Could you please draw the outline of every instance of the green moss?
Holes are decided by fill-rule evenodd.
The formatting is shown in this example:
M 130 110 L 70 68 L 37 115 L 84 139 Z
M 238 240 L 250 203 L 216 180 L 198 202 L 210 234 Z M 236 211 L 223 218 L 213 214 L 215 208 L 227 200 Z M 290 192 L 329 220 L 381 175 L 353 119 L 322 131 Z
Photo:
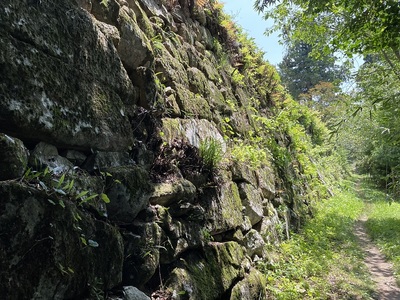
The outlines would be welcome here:
M 237 185 L 233 182 L 229 182 L 226 187 L 222 189 L 221 194 L 221 211 L 222 219 L 224 222 L 226 227 L 230 228 L 234 228 L 239 225 L 243 223 L 242 210 L 242 203 Z
M 210 107 L 208 103 L 205 98 L 198 94 L 195 94 L 189 91 L 186 87 L 182 85 L 176 84 L 175 88 L 177 93 L 177 102 L 181 111 L 186 118 L 200 118 L 204 119 L 211 120 L 211 112 Z
M 184 265 L 180 268 L 174 269 L 171 279 L 167 284 L 168 287 L 179 292 L 185 292 L 190 299 L 200 299 L 202 300 L 217 299 L 231 287 L 233 282 L 244 276 L 244 272 L 240 264 L 245 260 L 245 256 L 241 246 L 235 242 L 219 243 L 210 242 L 204 249 L 204 256 L 197 253 L 192 253 L 183 258 Z
M 266 299 L 266 291 L 265 293 L 267 283 L 265 275 L 258 271 L 253 268 L 250 273 L 246 276 L 244 280 L 239 282 L 238 284 L 233 287 L 231 294 L 230 300 L 245 300 L 262 299 Z

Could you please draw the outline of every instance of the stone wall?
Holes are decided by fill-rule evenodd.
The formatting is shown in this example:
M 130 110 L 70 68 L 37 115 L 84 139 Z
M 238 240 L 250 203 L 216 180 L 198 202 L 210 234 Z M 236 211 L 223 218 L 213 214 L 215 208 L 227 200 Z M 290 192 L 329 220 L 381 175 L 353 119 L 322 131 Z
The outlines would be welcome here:
M 273 155 L 257 169 L 244 162 L 224 160 L 213 170 L 205 167 L 198 148 L 209 138 L 220 142 L 222 152 L 229 153 L 230 142 L 226 135 L 227 122 L 232 136 L 242 136 L 254 127 L 247 104 L 257 97 L 258 112 L 266 117 L 273 115 L 267 100 L 273 94 L 261 95 L 255 85 L 242 86 L 234 83 L 231 62 L 222 65 L 215 43 L 225 44 L 226 34 L 210 4 L 198 6 L 193 1 L 123 0 L 1 0 L 0 6 L 0 294 L 5 299 L 147 299 L 152 295 L 153 299 L 261 299 L 265 293 L 266 278 L 255 267 L 257 260 L 266 259 L 265 243 L 277 243 L 291 220 L 288 210 L 307 204 L 295 202 L 295 197 L 282 198 L 282 188 L 292 189 L 274 165 Z M 287 137 L 276 135 L 277 142 L 284 144 Z M 226 48 L 234 56 L 236 47 Z

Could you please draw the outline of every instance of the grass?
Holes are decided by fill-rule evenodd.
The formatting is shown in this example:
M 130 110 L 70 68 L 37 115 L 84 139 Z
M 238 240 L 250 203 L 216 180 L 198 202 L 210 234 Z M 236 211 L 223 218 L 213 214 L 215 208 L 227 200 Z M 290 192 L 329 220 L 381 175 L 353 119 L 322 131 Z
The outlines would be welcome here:
M 270 263 L 260 263 L 259 268 L 266 274 L 269 283 L 268 287 L 269 299 L 372 299 L 374 285 L 370 278 L 368 271 L 363 261 L 363 253 L 360 249 L 353 231 L 354 224 L 365 208 L 365 204 L 356 194 L 353 183 L 346 182 L 335 196 L 318 204 L 314 218 L 309 220 L 300 233 L 292 235 L 291 239 L 279 245 L 270 249 Z
M 364 181 L 360 188 L 360 193 L 366 201 L 368 209 L 367 210 L 368 219 L 366 223 L 367 231 L 374 242 L 381 250 L 388 260 L 392 262 L 394 266 L 394 271 L 396 279 L 398 285 L 400 285 L 400 206 L 399 199 L 392 202 L 383 191 L 379 191 L 368 182 Z

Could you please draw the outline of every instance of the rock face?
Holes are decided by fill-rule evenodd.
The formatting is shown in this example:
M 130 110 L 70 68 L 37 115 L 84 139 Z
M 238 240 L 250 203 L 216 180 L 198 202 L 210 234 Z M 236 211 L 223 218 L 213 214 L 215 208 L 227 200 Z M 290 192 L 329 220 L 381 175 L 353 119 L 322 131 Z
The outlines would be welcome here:
M 1 15 L 0 28 L 0 39 L 1 47 L 0 64 L 2 71 L 0 75 L 0 88 L 2 96 L 0 121 L 3 131 L 25 140 L 49 142 L 61 147 L 65 146 L 83 149 L 125 150 L 132 145 L 132 130 L 129 124 L 127 109 L 135 103 L 133 86 L 123 66 L 111 39 L 104 34 L 91 15 L 73 4 L 73 1 L 60 1 L 56 3 L 45 1 L 3 1 L 0 5 Z
M 2 200 L 0 204 L 0 226 L 1 238 L 0 251 L 1 279 L 0 292 L 6 299 L 52 299 L 79 298 L 84 297 L 85 293 L 93 293 L 96 288 L 102 290 L 110 289 L 119 283 L 121 279 L 123 260 L 123 243 L 122 238 L 117 228 L 103 221 L 93 219 L 90 215 L 86 215 L 66 200 L 61 203 L 56 194 L 50 195 L 43 191 L 14 182 L 0 182 L 0 196 Z
M 4 134 L 0 134 L 0 170 L 1 168 L 0 180 L 14 179 L 20 177 L 24 174 L 28 161 L 28 151 L 21 140 L 14 138 Z
M 272 132 L 265 125 L 281 108 L 273 103 L 285 97 L 277 82 L 273 82 L 275 71 L 268 64 L 256 69 L 261 82 L 249 72 L 234 68 L 235 59 L 240 61 L 240 47 L 232 43 L 227 32 L 218 22 L 219 11 L 209 3 L 199 7 L 191 1 L 141 0 L 78 0 L 37 1 L 33 0 L 1 0 L 0 5 L 0 295 L 6 299 L 112 299 L 148 299 L 153 292 L 153 299 L 254 299 L 265 297 L 266 278 L 255 267 L 255 260 L 265 258 L 265 244 L 277 243 L 282 235 L 282 228 L 296 225 L 307 212 L 307 182 L 294 156 L 283 168 L 275 163 L 281 158 L 272 152 L 277 149 L 292 154 L 288 132 Z M 260 148 L 254 153 L 244 143 L 251 139 L 270 139 L 271 150 Z M 229 51 L 230 61 L 222 54 Z M 205 160 L 215 160 L 212 165 Z

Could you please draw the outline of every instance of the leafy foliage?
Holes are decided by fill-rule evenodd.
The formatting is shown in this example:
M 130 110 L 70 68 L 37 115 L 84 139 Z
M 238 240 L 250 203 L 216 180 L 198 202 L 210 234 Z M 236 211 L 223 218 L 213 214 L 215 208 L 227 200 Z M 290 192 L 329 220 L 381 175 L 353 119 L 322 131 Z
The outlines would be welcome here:
M 357 78 L 358 89 L 356 93 L 352 98 L 351 108 L 353 114 L 358 113 L 355 120 L 348 119 L 347 125 L 354 124 L 351 128 L 353 136 L 362 135 L 362 143 L 358 143 L 358 152 L 357 163 L 359 167 L 359 171 L 371 174 L 376 181 L 383 187 L 395 194 L 400 194 L 399 186 L 396 183 L 399 177 L 400 157 L 400 140 L 399 113 L 400 108 L 398 98 L 400 94 L 399 87 L 400 81 L 396 73 L 387 60 L 379 56 L 375 56 L 366 63 L 365 63 L 358 73 Z M 399 64 L 396 62 L 392 62 L 397 70 Z M 360 131 L 355 135 L 355 129 Z
M 312 50 L 312 46 L 303 42 L 295 42 L 294 44 L 290 45 L 282 61 L 278 66 L 282 81 L 287 87 L 291 95 L 296 99 L 301 94 L 307 93 L 314 87 L 321 82 L 329 82 L 336 85 L 346 79 L 348 74 L 347 68 L 345 65 L 339 66 L 335 64 L 335 57 L 332 55 L 323 55 L 317 59 L 310 56 Z
M 376 53 L 386 49 L 392 49 L 396 54 L 400 48 L 400 38 L 399 21 L 400 3 L 395 0 L 384 1 L 368 0 L 288 0 L 278 1 L 264 0 L 257 0 L 255 6 L 259 10 L 264 10 L 269 7 L 270 9 L 266 11 L 266 18 L 273 18 L 275 22 L 274 29 L 283 29 L 284 40 L 304 41 L 313 45 L 316 52 L 323 50 L 330 53 L 340 50 L 349 55 L 358 54 Z

